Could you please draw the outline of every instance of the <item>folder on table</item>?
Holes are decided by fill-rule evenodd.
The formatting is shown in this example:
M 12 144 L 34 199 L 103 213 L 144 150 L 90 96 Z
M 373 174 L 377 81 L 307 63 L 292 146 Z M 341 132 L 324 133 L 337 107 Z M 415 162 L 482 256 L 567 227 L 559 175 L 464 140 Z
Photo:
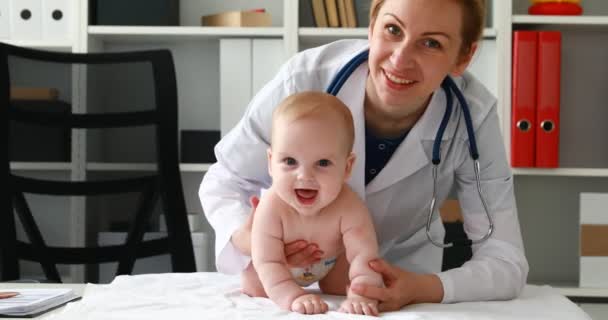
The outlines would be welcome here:
M 323 28 L 328 27 L 328 21 L 326 12 L 325 7 L 324 0 L 311 0 L 314 18 L 316 26 L 317 27 Z
M 325 7 L 327 14 L 328 26 L 331 27 L 340 27 L 340 20 L 339 20 L 336 0 L 325 0 Z
M 560 127 L 559 123 L 560 105 L 561 45 L 561 33 L 557 31 L 539 31 L 538 35 L 537 76 L 536 131 L 536 167 L 556 168 L 559 164 L 559 137 Z
M 536 134 L 534 126 L 536 122 L 536 82 L 538 33 L 534 31 L 515 31 L 513 35 L 512 98 L 511 139 L 511 165 L 514 167 L 535 167 L 535 154 Z

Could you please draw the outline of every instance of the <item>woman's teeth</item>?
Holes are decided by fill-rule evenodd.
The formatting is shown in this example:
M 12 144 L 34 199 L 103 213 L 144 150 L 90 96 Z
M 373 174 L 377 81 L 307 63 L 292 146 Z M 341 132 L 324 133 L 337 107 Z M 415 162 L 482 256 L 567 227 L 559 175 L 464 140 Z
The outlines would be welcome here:
M 388 79 L 393 82 L 399 84 L 410 84 L 416 82 L 413 80 L 411 80 L 400 78 L 385 71 L 385 74 Z

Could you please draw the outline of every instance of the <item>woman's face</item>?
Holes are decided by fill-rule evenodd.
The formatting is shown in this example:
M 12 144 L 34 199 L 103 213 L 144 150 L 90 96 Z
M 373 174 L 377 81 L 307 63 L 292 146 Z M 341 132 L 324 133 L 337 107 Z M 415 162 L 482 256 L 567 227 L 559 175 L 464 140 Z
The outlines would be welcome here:
M 366 87 L 367 97 L 375 111 L 390 119 L 401 120 L 418 113 L 425 108 L 431 95 L 439 86 L 447 74 L 458 75 L 463 73 L 472 55 L 465 57 L 459 56 L 462 39 L 461 33 L 462 25 L 462 9 L 458 1 L 448 0 L 385 0 L 375 20 L 370 24 L 368 37 L 370 42 L 369 65 L 370 73 Z

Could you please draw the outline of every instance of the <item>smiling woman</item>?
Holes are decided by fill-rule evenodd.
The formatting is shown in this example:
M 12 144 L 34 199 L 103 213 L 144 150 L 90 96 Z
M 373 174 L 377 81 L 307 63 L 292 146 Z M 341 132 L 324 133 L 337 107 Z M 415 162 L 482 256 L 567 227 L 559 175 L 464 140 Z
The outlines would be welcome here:
M 349 297 L 359 296 L 377 302 L 378 311 L 395 310 L 412 303 L 473 301 L 511 299 L 519 295 L 526 281 L 528 266 L 524 253 L 513 192 L 513 183 L 498 120 L 495 98 L 484 85 L 466 70 L 477 47 L 484 26 L 485 0 L 373 0 L 367 40 L 342 40 L 301 52 L 288 61 L 277 74 L 253 99 L 239 124 L 216 147 L 217 163 L 206 173 L 199 193 L 205 212 L 217 235 L 216 260 L 219 272 L 235 272 L 251 269 L 249 255 L 252 247 L 252 226 L 260 225 L 260 218 L 248 200 L 275 183 L 274 175 L 269 175 L 267 149 L 275 134 L 271 131 L 273 109 L 288 96 L 305 91 L 325 91 L 337 77 L 345 78 L 341 70 L 354 59 L 369 54 L 369 61 L 356 65 L 336 95 L 352 113 L 354 138 L 353 153 L 355 158 L 347 184 L 368 207 L 377 237 L 381 259 L 370 259 L 367 266 L 384 277 L 384 287 L 353 283 L 349 276 L 349 264 L 361 263 L 348 254 L 308 236 L 286 237 L 280 233 L 274 234 L 284 254 L 274 258 L 291 267 L 306 268 L 332 256 L 323 255 L 331 250 L 337 257 L 331 272 L 331 288 L 345 288 L 350 281 Z M 441 272 L 443 251 L 426 240 L 427 213 L 439 207 L 450 194 L 456 194 L 462 209 L 465 229 L 469 239 L 484 239 L 492 219 L 496 230 L 488 240 L 473 247 L 472 259 L 460 267 Z M 300 130 L 287 145 L 303 158 L 312 157 L 326 140 L 316 134 L 320 127 L 313 130 Z M 295 202 L 319 197 L 314 186 L 294 187 Z M 431 214 L 429 233 L 436 239 L 442 239 L 444 231 L 436 211 Z M 440 125 L 444 129 L 438 139 L 439 168 L 434 166 L 434 144 Z M 471 158 L 472 132 L 476 138 L 480 156 L 477 162 Z M 301 165 L 296 157 L 282 157 L 284 167 Z M 443 91 L 440 85 L 452 82 L 457 99 Z M 326 239 L 329 223 L 316 228 L 319 239 Z M 311 127 L 337 121 L 321 118 L 307 124 Z M 470 116 L 464 113 L 458 100 L 465 101 L 470 107 Z M 452 113 L 446 113 L 446 105 L 451 101 L 455 101 Z M 485 191 L 485 202 L 479 198 L 478 185 Z M 297 229 L 297 224 L 284 225 L 285 230 Z M 314 143 L 297 145 L 297 139 Z M 348 292 L 340 290 L 331 293 L 344 294 Z

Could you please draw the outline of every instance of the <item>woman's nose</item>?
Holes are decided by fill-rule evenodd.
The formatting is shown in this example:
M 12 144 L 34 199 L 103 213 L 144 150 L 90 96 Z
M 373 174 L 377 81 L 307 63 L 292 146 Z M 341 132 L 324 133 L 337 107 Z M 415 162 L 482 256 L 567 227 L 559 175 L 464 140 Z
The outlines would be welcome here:
M 397 44 L 393 49 L 390 59 L 391 64 L 397 69 L 405 69 L 410 68 L 414 66 L 416 57 L 415 46 L 412 42 L 407 40 L 403 40 L 403 41 Z

